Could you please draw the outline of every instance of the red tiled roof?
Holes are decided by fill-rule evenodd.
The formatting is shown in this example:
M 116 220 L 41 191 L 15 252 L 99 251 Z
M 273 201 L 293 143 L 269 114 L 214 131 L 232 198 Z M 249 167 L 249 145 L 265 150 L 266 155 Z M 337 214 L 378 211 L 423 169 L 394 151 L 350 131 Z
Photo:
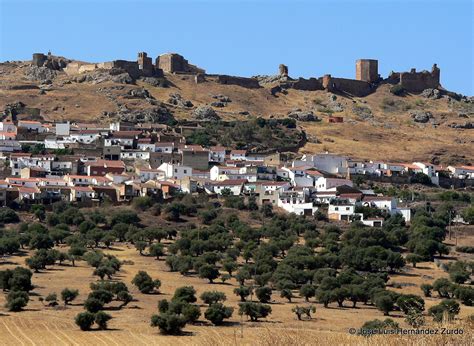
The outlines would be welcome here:
M 93 192 L 93 191 L 92 187 L 88 186 L 75 186 L 70 188 L 72 189 L 70 190 L 73 190 L 81 192 Z
M 99 167 L 119 168 L 125 168 L 125 165 L 123 161 L 115 160 L 99 160 L 95 161 L 89 161 L 85 163 L 86 166 Z
M 247 179 L 238 179 L 232 180 L 234 179 L 231 179 L 227 180 L 218 182 L 214 182 L 213 185 L 218 186 L 232 186 L 241 185 L 247 182 Z

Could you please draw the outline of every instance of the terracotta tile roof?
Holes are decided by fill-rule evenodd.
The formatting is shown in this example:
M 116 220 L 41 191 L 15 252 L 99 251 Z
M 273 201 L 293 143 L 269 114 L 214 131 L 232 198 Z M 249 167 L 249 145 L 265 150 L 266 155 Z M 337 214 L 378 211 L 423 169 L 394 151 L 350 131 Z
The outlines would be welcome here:
M 72 189 L 70 190 L 81 192 L 93 192 L 93 191 L 92 187 L 88 186 L 75 186 L 70 188 Z
M 214 181 L 213 185 L 218 186 L 232 186 L 241 185 L 247 182 L 247 179 L 237 179 L 233 180 L 233 179 L 223 181 L 215 182 Z
M 18 191 L 21 193 L 37 193 L 41 191 L 38 188 L 34 187 L 32 187 L 18 186 Z
M 85 163 L 85 166 L 101 167 L 116 168 L 125 168 L 125 165 L 123 161 L 117 160 L 99 160 L 95 161 L 89 161 Z

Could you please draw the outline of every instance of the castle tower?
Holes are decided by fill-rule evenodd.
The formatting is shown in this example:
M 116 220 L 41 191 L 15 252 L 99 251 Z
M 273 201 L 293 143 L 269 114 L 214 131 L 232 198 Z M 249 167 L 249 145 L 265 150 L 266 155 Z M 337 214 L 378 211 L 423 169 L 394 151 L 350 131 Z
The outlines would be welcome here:
M 154 68 L 151 57 L 148 57 L 146 52 L 140 52 L 139 51 L 137 60 L 138 66 L 144 76 L 152 76 L 153 74 Z
M 360 59 L 356 61 L 356 80 L 365 81 L 371 83 L 378 81 L 379 77 L 378 70 L 378 60 L 368 59 Z
M 285 64 L 280 64 L 279 67 L 279 75 L 281 76 L 288 77 L 288 66 L 284 65 Z
M 438 86 L 440 83 L 440 70 L 437 65 L 436 63 L 434 64 L 433 64 L 431 72 L 432 75 L 435 80 L 437 80 Z
M 47 59 L 46 55 L 42 53 L 34 53 L 32 57 L 32 65 L 35 66 L 39 67 L 43 66 L 44 63 Z

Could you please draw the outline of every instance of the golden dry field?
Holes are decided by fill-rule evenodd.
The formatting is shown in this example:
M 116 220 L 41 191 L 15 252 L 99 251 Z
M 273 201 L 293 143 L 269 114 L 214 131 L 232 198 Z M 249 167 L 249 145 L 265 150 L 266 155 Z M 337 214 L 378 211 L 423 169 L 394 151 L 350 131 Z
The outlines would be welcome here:
M 105 311 L 114 317 L 109 323 L 109 330 L 81 332 L 74 322 L 75 315 L 83 311 L 82 303 L 90 291 L 89 284 L 99 279 L 92 275 L 93 269 L 83 261 L 77 261 L 75 268 L 69 264 L 51 266 L 46 270 L 33 274 L 32 282 L 35 287 L 31 293 L 29 305 L 21 312 L 9 312 L 4 307 L 5 295 L 0 293 L 0 345 L 7 345 L 210 345 L 343 345 L 393 345 L 401 343 L 409 345 L 469 345 L 473 339 L 473 325 L 466 322 L 466 318 L 474 313 L 474 307 L 461 306 L 459 318 L 448 326 L 449 329 L 462 328 L 464 335 L 412 336 L 376 336 L 368 338 L 348 334 L 349 328 L 360 328 L 365 321 L 385 318 L 381 312 L 372 306 L 360 304 L 354 309 L 348 301 L 342 309 L 332 302 L 327 309 L 312 299 L 310 303 L 317 307 L 311 321 L 298 321 L 290 310 L 297 305 L 307 305 L 303 298 L 297 297 L 290 303 L 279 296 L 279 292 L 274 291 L 272 297 L 272 314 L 259 322 L 250 322 L 237 314 L 239 300 L 232 290 L 239 285 L 234 278 L 223 284 L 219 281 L 213 284 L 194 275 L 183 276 L 176 272 L 170 272 L 164 262 L 149 256 L 141 256 L 132 244 L 115 243 L 110 249 L 101 249 L 107 253 L 112 254 L 125 263 L 114 278 L 126 283 L 135 300 L 119 311 L 117 302 L 108 303 Z M 198 298 L 203 291 L 215 290 L 223 292 L 228 296 L 225 305 L 234 307 L 234 313 L 231 319 L 221 327 L 213 326 L 202 316 L 196 325 L 186 325 L 183 336 L 160 336 L 158 329 L 150 326 L 150 316 L 157 312 L 158 300 L 171 298 L 176 288 L 191 284 L 196 289 Z M 423 295 L 419 285 L 448 275 L 432 262 L 418 263 L 417 269 L 407 265 L 400 274 L 390 276 L 389 284 L 394 283 L 405 284 L 400 289 L 389 287 L 399 293 Z M 55 308 L 45 307 L 38 299 L 52 292 L 59 294 L 64 287 L 79 289 L 80 295 L 72 304 L 65 307 L 61 304 Z M 161 279 L 160 294 L 142 294 L 131 283 L 132 278 L 140 270 L 146 270 L 152 277 Z M 470 226 L 458 230 L 458 245 L 472 245 L 474 238 L 474 229 Z M 0 270 L 23 265 L 29 253 L 4 259 L 0 261 Z M 141 217 L 144 225 L 166 225 L 166 221 L 146 211 Z M 391 312 L 390 316 L 404 328 L 408 327 L 401 312 Z M 425 298 L 426 309 L 440 302 L 435 293 L 432 298 Z M 441 326 L 431 322 L 431 317 L 426 316 L 427 327 L 437 328 Z M 455 260 L 462 255 L 454 253 L 440 262 Z M 242 220 L 248 220 L 248 213 L 241 213 Z M 454 238 L 447 241 L 447 245 L 455 245 Z M 199 301 L 202 314 L 206 307 Z M 106 214 L 112 211 L 113 207 L 103 210 Z M 67 250 L 66 246 L 60 246 L 59 250 Z M 473 259 L 463 254 L 462 259 Z M 190 222 L 197 221 L 189 217 Z

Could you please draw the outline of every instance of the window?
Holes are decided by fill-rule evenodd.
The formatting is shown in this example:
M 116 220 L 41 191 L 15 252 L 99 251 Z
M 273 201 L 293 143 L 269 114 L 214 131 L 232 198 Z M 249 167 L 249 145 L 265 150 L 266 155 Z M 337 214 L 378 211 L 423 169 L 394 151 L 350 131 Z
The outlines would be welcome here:
M 335 207 L 335 211 L 338 211 L 340 209 L 337 207 Z
M 351 208 L 347 207 L 346 206 L 346 210 L 349 210 Z
M 185 174 L 187 174 L 187 170 L 185 168 L 184 173 Z

